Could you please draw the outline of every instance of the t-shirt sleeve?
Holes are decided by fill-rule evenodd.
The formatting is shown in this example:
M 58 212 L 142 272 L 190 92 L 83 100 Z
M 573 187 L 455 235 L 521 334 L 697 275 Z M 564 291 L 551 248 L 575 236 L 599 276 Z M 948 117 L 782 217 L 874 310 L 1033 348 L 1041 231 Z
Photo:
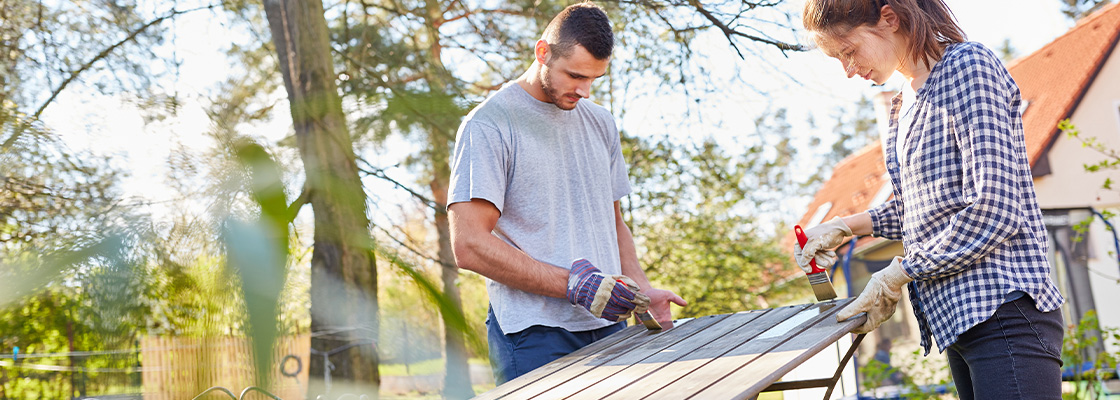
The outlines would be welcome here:
M 494 127 L 478 121 L 468 120 L 463 123 L 458 132 L 453 155 L 447 205 L 479 199 L 490 201 L 501 213 L 503 209 L 508 176 L 509 156 L 500 132 Z
M 610 163 L 611 163 L 612 191 L 613 198 L 617 201 L 631 192 L 631 187 L 629 181 L 628 168 L 625 162 L 620 141 L 620 135 L 616 128 L 611 130 L 614 132 L 610 154 L 611 158 Z M 613 120 L 611 122 L 613 128 Z

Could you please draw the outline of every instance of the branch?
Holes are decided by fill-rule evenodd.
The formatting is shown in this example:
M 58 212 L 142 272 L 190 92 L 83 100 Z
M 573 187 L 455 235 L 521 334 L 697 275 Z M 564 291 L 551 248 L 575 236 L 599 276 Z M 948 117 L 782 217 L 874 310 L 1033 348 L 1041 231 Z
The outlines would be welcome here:
M 311 189 L 305 185 L 300 195 L 288 207 L 286 218 L 287 222 L 290 223 L 297 217 L 302 206 L 310 202 L 312 193 Z
M 156 25 L 166 20 L 182 14 L 207 9 L 211 9 L 218 6 L 218 4 L 212 4 L 207 6 L 185 10 L 173 10 L 168 14 L 155 19 L 136 29 L 130 32 L 128 36 L 114 44 L 103 50 L 70 74 L 59 86 L 52 90 L 51 95 L 33 114 L 32 119 L 38 120 L 42 113 L 64 89 L 80 75 L 92 67 L 93 64 L 107 57 L 112 51 L 133 40 L 139 35 L 152 26 Z M 25 129 L 17 129 L 13 133 L 0 147 L 0 149 L 5 150 L 9 149 L 22 134 Z
M 386 174 L 383 169 L 375 167 L 365 160 L 360 157 L 356 159 L 366 165 L 370 169 L 364 169 L 359 166 L 359 170 L 367 175 L 376 177 L 385 180 L 406 191 L 414 197 L 421 201 L 425 206 L 434 210 L 437 212 L 441 212 L 436 205 L 436 202 L 428 198 L 422 194 L 393 179 Z
M 433 257 L 424 254 L 418 250 L 412 247 L 393 236 L 390 232 L 377 224 L 373 224 L 374 227 L 382 231 L 387 237 L 395 242 L 399 245 L 405 248 L 415 254 L 419 257 L 432 261 L 440 265 L 444 264 L 439 260 Z
M 341 56 L 361 71 L 367 73 L 369 77 L 376 79 L 381 86 L 387 89 L 400 99 L 404 100 L 404 104 L 414 113 L 412 114 L 423 120 L 429 127 L 439 128 L 440 126 L 436 121 L 432 120 L 430 116 L 422 112 L 397 90 L 397 87 L 391 84 L 383 78 L 380 73 L 352 58 L 344 52 L 332 47 L 331 48 L 332 52 Z
M 732 39 L 732 36 L 740 36 L 750 40 L 775 46 L 784 52 L 788 50 L 797 51 L 803 51 L 807 49 L 801 45 L 791 44 L 753 35 L 730 28 L 722 22 L 702 5 L 698 0 L 689 0 L 689 4 L 693 6 L 699 13 L 707 19 L 715 26 L 721 30 L 741 58 L 745 59 L 742 53 Z

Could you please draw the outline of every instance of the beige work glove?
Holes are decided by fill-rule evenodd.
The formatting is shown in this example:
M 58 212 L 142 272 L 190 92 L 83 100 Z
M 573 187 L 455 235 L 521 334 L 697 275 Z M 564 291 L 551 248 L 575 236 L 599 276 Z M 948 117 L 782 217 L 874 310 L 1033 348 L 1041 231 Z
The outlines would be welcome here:
M 901 295 L 902 286 L 913 280 L 902 268 L 902 257 L 895 257 L 889 266 L 873 274 L 860 296 L 837 314 L 837 321 L 844 321 L 862 312 L 867 312 L 867 319 L 865 323 L 854 329 L 852 333 L 867 333 L 876 329 L 893 315 Z
M 822 223 L 804 231 L 807 239 L 804 246 L 795 245 L 794 255 L 797 263 L 806 274 L 811 273 L 810 260 L 815 259 L 818 267 L 826 270 L 836 263 L 837 256 L 833 249 L 841 244 L 844 238 L 854 235 L 851 230 L 840 217 L 834 217 L 832 220 Z

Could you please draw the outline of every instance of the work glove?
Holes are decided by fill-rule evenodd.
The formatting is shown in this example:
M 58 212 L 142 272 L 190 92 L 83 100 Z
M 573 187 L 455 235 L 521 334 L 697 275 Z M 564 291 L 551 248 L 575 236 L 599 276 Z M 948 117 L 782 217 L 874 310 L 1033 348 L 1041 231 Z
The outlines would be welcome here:
M 835 264 L 837 257 L 834 248 L 840 245 L 844 238 L 852 235 L 852 231 L 843 221 L 840 217 L 835 217 L 831 220 L 820 224 L 804 231 L 807 239 L 804 246 L 795 245 L 794 255 L 797 263 L 805 273 L 811 273 L 810 260 L 815 259 L 818 267 L 826 270 Z
M 837 315 L 837 321 L 844 321 L 862 312 L 867 312 L 867 319 L 865 323 L 854 329 L 852 333 L 867 333 L 876 329 L 884 322 L 891 318 L 900 299 L 902 286 L 913 280 L 902 268 L 902 257 L 895 257 L 889 266 L 873 274 L 871 278 L 858 298 L 843 309 Z
M 589 311 L 596 317 L 612 321 L 617 321 L 627 319 L 634 313 L 640 313 L 648 310 L 650 303 L 650 298 L 640 292 L 638 285 L 630 278 L 623 275 L 615 275 L 605 274 L 585 259 L 580 259 L 573 262 L 569 275 L 567 287 L 567 299 L 572 304 L 581 306 Z

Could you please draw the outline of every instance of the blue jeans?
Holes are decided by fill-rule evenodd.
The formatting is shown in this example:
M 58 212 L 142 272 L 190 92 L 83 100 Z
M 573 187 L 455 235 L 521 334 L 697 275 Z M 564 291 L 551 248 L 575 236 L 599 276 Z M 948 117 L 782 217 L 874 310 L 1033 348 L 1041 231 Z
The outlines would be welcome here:
M 602 328 L 590 331 L 572 332 L 560 328 L 535 325 L 517 333 L 505 334 L 499 325 L 491 307 L 486 321 L 490 361 L 494 372 L 496 384 L 500 385 L 541 366 L 560 358 L 591 343 L 623 329 L 627 325 L 624 321 Z
M 945 350 L 960 399 L 1061 399 L 1061 349 L 1064 332 L 1063 318 L 1059 310 L 1045 313 L 1038 311 L 1031 296 L 1023 296 L 999 306 L 993 316 L 962 334 L 955 343 Z

